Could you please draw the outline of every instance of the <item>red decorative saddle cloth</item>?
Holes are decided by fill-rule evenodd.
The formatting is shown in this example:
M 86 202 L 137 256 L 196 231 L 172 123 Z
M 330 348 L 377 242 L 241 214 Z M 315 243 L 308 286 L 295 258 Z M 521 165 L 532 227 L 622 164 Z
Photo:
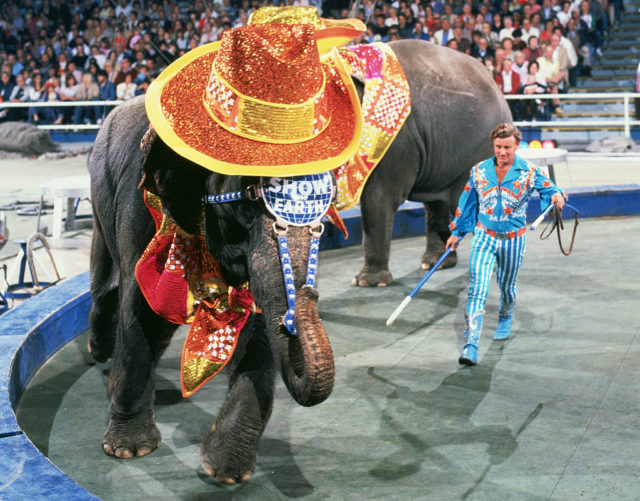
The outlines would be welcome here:
M 156 233 L 136 265 L 135 275 L 142 292 L 153 311 L 167 320 L 179 324 L 191 324 L 183 349 L 181 364 L 181 385 L 183 396 L 190 396 L 221 371 L 231 358 L 235 349 L 239 334 L 246 322 L 254 304 L 253 297 L 246 285 L 239 288 L 230 287 L 223 279 L 217 262 L 206 249 L 203 232 L 192 235 L 186 233 L 167 215 L 163 214 L 159 197 L 145 190 L 144 195 L 146 204 L 156 224 Z

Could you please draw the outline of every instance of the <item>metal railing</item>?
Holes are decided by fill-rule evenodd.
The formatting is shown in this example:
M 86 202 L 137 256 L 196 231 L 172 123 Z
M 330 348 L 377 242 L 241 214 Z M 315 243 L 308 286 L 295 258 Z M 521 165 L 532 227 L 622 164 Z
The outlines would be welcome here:
M 640 93 L 629 92 L 607 93 L 597 93 L 583 92 L 581 93 L 549 94 L 527 94 L 505 95 L 506 100 L 550 99 L 569 100 L 616 100 L 624 103 L 624 114 L 622 118 L 618 119 L 586 120 L 564 118 L 560 120 L 540 121 L 519 121 L 513 122 L 519 127 L 551 127 L 558 128 L 585 127 L 593 129 L 604 127 L 623 127 L 625 137 L 630 138 L 631 134 L 631 127 L 640 126 L 640 120 L 633 120 L 630 107 L 631 99 L 640 97 Z M 0 103 L 0 110 L 8 108 L 88 106 L 116 106 L 126 101 L 118 100 L 114 101 L 64 101 L 42 102 L 12 103 Z M 97 124 L 52 124 L 48 125 L 38 125 L 40 129 L 55 130 L 90 130 L 97 129 L 101 126 Z
M 0 103 L 0 110 L 7 108 L 49 108 L 72 107 L 82 106 L 93 107 L 107 106 L 114 107 L 125 102 L 124 100 L 104 101 L 97 101 L 50 101 L 22 102 L 16 103 L 8 102 Z M 37 124 L 38 128 L 49 130 L 92 130 L 99 129 L 100 125 L 96 124 Z
M 595 129 L 603 127 L 619 127 L 623 128 L 625 137 L 630 138 L 632 126 L 640 126 L 640 120 L 636 120 L 632 119 L 630 107 L 631 99 L 636 98 L 640 98 L 640 93 L 631 92 L 601 93 L 583 92 L 579 93 L 549 94 L 528 94 L 504 95 L 507 100 L 543 99 L 548 100 L 554 99 L 565 100 L 594 100 L 598 101 L 607 100 L 615 100 L 623 102 L 624 106 L 623 118 L 617 119 L 585 120 L 564 118 L 561 120 L 539 121 L 517 121 L 513 123 L 519 127 L 551 127 L 558 128 L 585 127 Z

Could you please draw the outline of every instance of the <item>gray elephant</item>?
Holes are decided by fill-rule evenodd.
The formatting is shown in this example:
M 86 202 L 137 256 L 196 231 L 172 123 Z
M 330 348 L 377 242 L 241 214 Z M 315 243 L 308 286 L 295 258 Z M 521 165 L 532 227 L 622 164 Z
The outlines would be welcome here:
M 412 111 L 393 143 L 366 183 L 360 201 L 362 217 L 364 266 L 352 281 L 355 286 L 385 286 L 393 281 L 389 266 L 390 245 L 394 216 L 399 206 L 406 200 L 425 203 L 427 247 L 422 257 L 422 268 L 429 269 L 445 250 L 444 244 L 450 234 L 448 224 L 471 168 L 476 163 L 493 155 L 489 133 L 497 124 L 512 121 L 509 108 L 490 72 L 479 62 L 459 52 L 429 43 L 410 40 L 389 43 L 400 62 L 410 85 Z M 457 259 L 454 251 L 443 263 L 443 267 L 455 266 Z
M 228 395 L 200 448 L 201 462 L 206 472 L 225 484 L 247 481 L 255 467 L 257 445 L 271 413 L 277 366 L 290 393 L 300 405 L 311 406 L 326 400 L 332 389 L 335 372 L 331 347 L 318 314 L 316 289 L 306 286 L 311 240 L 309 228 L 291 226 L 287 231 L 292 272 L 292 287 L 296 290 L 295 317 L 297 336 L 292 336 L 282 325 L 288 305 L 273 217 L 262 204 L 249 200 L 206 206 L 202 222 L 202 199 L 208 195 L 240 191 L 257 182 L 257 178 L 212 172 L 173 151 L 161 138 L 154 139 L 146 157 L 139 147 L 150 125 L 142 96 L 115 108 L 100 129 L 89 162 L 95 225 L 91 258 L 91 289 L 93 301 L 89 350 L 99 362 L 113 358 L 109 379 L 110 408 L 108 425 L 102 441 L 105 453 L 121 458 L 146 455 L 159 446 L 161 438 L 153 417 L 154 382 L 153 369 L 177 327 L 156 314 L 147 303 L 134 274 L 136 264 L 155 234 L 155 225 L 138 186 L 152 184 L 164 210 L 188 234 L 204 226 L 207 251 L 216 258 L 225 281 L 234 288 L 248 281 L 258 310 L 251 313 L 239 337 L 235 353 L 227 367 L 229 378 Z M 444 222 L 472 163 L 489 154 L 486 136 L 495 123 L 506 120 L 509 112 L 485 69 L 471 58 L 421 42 L 407 41 L 392 44 L 412 87 L 413 112 L 386 157 L 369 180 L 362 201 L 365 230 L 365 268 L 358 278 L 360 285 L 391 281 L 387 266 L 391 219 L 398 205 L 407 198 L 426 202 L 430 208 L 430 233 L 436 233 L 438 244 L 429 239 L 429 255 L 436 254 L 446 231 Z
M 241 334 L 233 357 L 227 368 L 229 372 L 229 393 L 213 427 L 204 440 L 200 452 L 205 471 L 223 483 L 245 482 L 253 472 L 258 441 L 270 416 L 273 400 L 275 365 L 278 359 L 285 384 L 296 401 L 305 406 L 315 405 L 328 397 L 333 386 L 334 370 L 331 348 L 317 312 L 317 294 L 313 288 L 304 287 L 311 235 L 307 227 L 289 227 L 287 233 L 297 296 L 295 315 L 298 337 L 293 336 L 282 327 L 282 319 L 287 307 L 277 243 L 273 233 L 273 219 L 264 208 L 252 201 L 245 200 L 229 205 L 210 205 L 206 207 L 206 241 L 209 252 L 217 258 L 226 283 L 236 287 L 249 280 L 253 295 L 262 312 L 251 314 Z M 143 157 L 139 145 L 148 127 L 143 100 L 142 96 L 119 106 L 108 116 L 97 137 L 89 162 L 95 223 L 91 256 L 91 289 L 93 305 L 90 317 L 90 352 L 99 362 L 113 357 L 109 378 L 110 419 L 102 441 L 105 453 L 121 458 L 146 455 L 159 446 L 161 438 L 153 419 L 153 368 L 167 346 L 176 327 L 154 313 L 143 296 L 134 274 L 135 265 L 155 233 L 155 225 L 137 187 L 143 177 Z M 146 169 L 160 196 L 164 208 L 187 233 L 194 233 L 198 224 L 204 194 L 242 190 L 256 179 L 212 173 L 179 156 L 158 138 L 153 144 L 146 160 Z

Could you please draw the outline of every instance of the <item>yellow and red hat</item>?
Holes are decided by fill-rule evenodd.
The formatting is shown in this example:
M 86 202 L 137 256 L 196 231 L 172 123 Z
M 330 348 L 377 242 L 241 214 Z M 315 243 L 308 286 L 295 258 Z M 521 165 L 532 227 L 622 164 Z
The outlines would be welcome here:
M 192 50 L 167 67 L 148 89 L 145 104 L 149 120 L 161 139 L 179 154 L 209 170 L 231 175 L 284 176 L 302 175 L 330 170 L 350 160 L 357 150 L 361 132 L 360 104 L 354 84 L 337 56 L 331 64 L 320 61 L 314 23 L 292 24 L 267 22 L 249 25 L 224 32 L 221 40 Z
M 321 18 L 316 8 L 312 6 L 271 6 L 261 8 L 253 12 L 249 18 L 248 24 L 278 23 L 291 24 L 312 24 L 316 31 L 316 39 L 319 51 L 321 55 L 328 53 L 335 47 L 340 47 L 366 32 L 366 25 L 358 19 L 350 18 L 337 20 Z

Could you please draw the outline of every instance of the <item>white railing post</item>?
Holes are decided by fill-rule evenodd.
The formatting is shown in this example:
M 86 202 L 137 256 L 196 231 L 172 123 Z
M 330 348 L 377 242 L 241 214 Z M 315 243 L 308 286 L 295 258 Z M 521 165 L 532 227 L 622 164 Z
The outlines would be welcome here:
M 624 103 L 624 131 L 625 137 L 629 139 L 631 137 L 630 128 L 630 105 L 629 107 L 630 102 L 629 93 L 625 92 L 623 97 Z

